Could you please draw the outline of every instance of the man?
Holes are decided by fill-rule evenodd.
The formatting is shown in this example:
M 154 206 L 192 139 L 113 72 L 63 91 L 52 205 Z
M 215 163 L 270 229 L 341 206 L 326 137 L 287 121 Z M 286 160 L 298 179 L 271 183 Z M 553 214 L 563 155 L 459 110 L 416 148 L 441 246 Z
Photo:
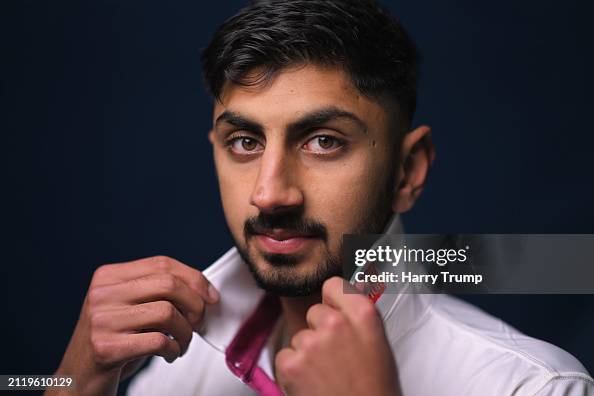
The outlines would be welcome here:
M 114 395 L 119 381 L 131 375 L 147 356 L 158 355 L 130 384 L 130 395 L 428 395 L 594 395 L 594 381 L 573 357 L 552 345 L 528 337 L 471 306 L 446 295 L 382 295 L 376 304 L 363 295 L 343 292 L 349 287 L 341 277 L 340 251 L 342 234 L 401 233 L 398 214 L 410 210 L 421 193 L 435 155 L 428 126 L 411 127 L 416 101 L 418 53 L 403 28 L 371 0 L 256 1 L 220 27 L 203 55 L 204 77 L 214 100 L 213 125 L 208 137 L 212 145 L 225 217 L 236 246 L 202 273 L 173 259 L 162 256 L 101 267 L 95 272 L 70 344 L 56 374 L 75 376 L 80 395 Z

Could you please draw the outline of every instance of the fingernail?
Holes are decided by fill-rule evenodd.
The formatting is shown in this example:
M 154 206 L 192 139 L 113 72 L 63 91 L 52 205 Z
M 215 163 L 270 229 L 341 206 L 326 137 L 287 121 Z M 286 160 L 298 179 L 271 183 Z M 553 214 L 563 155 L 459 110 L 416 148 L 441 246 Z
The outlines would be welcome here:
M 208 294 L 210 298 L 213 302 L 217 302 L 219 300 L 220 296 L 219 292 L 216 290 L 212 284 L 209 284 L 208 290 Z

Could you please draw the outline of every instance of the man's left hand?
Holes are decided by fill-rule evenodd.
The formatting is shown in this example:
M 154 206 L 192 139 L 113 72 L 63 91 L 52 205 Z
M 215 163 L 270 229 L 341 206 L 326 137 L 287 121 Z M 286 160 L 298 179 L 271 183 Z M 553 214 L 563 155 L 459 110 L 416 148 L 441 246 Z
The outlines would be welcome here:
M 275 360 L 278 382 L 286 393 L 291 396 L 363 395 L 384 396 L 395 396 L 399 395 L 395 361 L 385 334 L 382 320 L 372 301 L 367 297 L 360 294 L 340 277 L 332 277 L 325 282 L 322 289 L 322 303 L 313 306 L 308 310 L 306 318 L 309 328 L 297 332 L 291 340 L 290 346 L 279 351 Z M 345 293 L 346 288 L 352 288 L 353 294 Z

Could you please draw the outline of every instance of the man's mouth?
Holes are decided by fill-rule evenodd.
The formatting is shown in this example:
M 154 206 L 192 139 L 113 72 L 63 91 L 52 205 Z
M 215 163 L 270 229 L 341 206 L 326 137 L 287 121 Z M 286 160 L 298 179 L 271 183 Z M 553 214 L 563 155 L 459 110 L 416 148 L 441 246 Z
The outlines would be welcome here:
M 316 238 L 312 235 L 301 234 L 293 231 L 280 229 L 273 229 L 275 230 L 268 231 L 254 235 L 257 242 L 260 248 L 267 253 L 272 254 L 294 254 L 303 250 Z

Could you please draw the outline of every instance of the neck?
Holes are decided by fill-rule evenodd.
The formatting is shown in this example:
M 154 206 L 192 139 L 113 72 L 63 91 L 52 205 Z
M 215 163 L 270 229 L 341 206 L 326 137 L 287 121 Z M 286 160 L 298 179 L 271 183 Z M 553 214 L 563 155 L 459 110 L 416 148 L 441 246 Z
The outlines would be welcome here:
M 285 324 L 283 333 L 283 337 L 285 340 L 289 340 L 299 331 L 307 328 L 306 315 L 308 309 L 313 305 L 321 302 L 321 293 L 317 293 L 312 295 L 303 297 L 281 297 L 280 300 Z

